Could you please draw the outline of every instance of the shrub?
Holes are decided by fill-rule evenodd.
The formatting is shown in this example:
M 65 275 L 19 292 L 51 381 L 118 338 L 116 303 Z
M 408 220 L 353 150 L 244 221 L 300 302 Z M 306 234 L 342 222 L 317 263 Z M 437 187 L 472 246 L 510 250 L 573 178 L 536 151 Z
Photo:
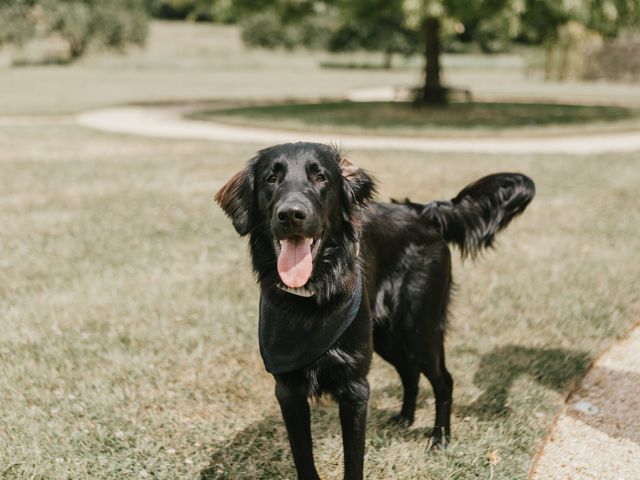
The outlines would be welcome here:
M 598 48 L 586 52 L 584 79 L 604 79 L 612 81 L 640 81 L 640 36 L 628 36 L 611 40 L 604 43 Z
M 0 0 L 0 45 L 7 43 L 21 45 L 35 34 L 36 27 L 36 23 L 33 18 L 34 12 L 33 7 L 35 2 L 28 0 Z
M 66 40 L 69 46 L 69 54 L 72 60 L 82 55 L 90 44 L 97 44 L 111 48 L 122 49 L 127 43 L 143 44 L 147 35 L 147 14 L 142 0 L 73 0 L 69 1 L 45 0 L 42 5 L 49 32 L 57 34 Z
M 44 37 L 55 35 L 63 39 L 68 44 L 69 58 L 74 60 L 81 56 L 90 44 L 97 44 L 111 48 L 121 49 L 128 43 L 143 44 L 147 35 L 147 15 L 144 0 L 0 0 L 0 44 L 5 43 L 20 45 L 36 35 Z
M 242 38 L 245 44 L 253 47 L 272 48 L 283 47 L 288 50 L 301 46 L 312 48 L 322 48 L 327 42 L 331 32 L 329 24 L 325 19 L 309 18 L 302 18 L 295 22 L 283 23 L 277 13 L 267 11 L 246 17 L 242 23 Z
M 233 23 L 236 19 L 236 14 L 233 0 L 146 0 L 145 3 L 148 11 L 153 17 L 162 19 L 179 20 L 206 21 L 224 23 Z

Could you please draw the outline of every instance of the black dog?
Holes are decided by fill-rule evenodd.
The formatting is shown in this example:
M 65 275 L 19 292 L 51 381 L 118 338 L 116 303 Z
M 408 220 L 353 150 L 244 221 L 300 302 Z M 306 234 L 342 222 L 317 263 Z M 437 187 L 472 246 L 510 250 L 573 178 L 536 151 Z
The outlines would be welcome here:
M 313 460 L 308 397 L 329 393 L 339 402 L 346 479 L 362 479 L 369 386 L 367 377 L 373 349 L 398 370 L 405 391 L 401 411 L 391 420 L 407 426 L 413 422 L 420 373 L 425 374 L 433 388 L 437 403 L 431 445 L 444 445 L 449 438 L 453 381 L 445 366 L 444 337 L 452 279 L 449 242 L 458 245 L 464 255 L 475 256 L 482 248 L 491 246 L 495 234 L 526 208 L 534 195 L 534 183 L 525 175 L 505 173 L 488 176 L 466 187 L 453 200 L 428 203 L 369 203 L 376 190 L 372 177 L 346 160 L 336 148 L 320 144 L 298 143 L 278 145 L 262 150 L 216 194 L 216 199 L 242 236 L 249 234 L 252 263 L 260 285 L 260 349 L 267 369 L 276 379 L 275 393 L 285 422 L 298 479 L 319 479 Z

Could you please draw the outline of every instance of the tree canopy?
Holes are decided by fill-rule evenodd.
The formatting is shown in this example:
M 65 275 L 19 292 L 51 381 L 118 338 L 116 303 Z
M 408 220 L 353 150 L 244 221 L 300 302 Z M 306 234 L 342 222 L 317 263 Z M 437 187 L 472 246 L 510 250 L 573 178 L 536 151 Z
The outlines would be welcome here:
M 555 40 L 560 27 L 570 22 L 576 22 L 609 38 L 640 27 L 640 0 L 320 0 L 276 0 L 267 3 L 260 0 L 236 0 L 235 4 L 243 27 L 243 37 L 248 44 L 270 48 L 281 46 L 292 48 L 297 46 L 318 47 L 334 51 L 362 49 L 381 51 L 389 54 L 422 52 L 425 56 L 425 82 L 417 92 L 418 98 L 428 103 L 443 103 L 446 99 L 446 91 L 440 81 L 440 55 L 444 35 L 453 35 L 464 41 L 476 41 L 485 51 L 495 51 L 514 41 L 538 44 Z

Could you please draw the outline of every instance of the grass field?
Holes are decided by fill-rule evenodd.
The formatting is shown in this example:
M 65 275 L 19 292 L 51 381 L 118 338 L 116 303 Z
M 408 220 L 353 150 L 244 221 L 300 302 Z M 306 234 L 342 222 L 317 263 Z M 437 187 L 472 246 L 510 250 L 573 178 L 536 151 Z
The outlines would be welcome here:
M 601 106 L 523 103 L 493 103 L 471 102 L 453 103 L 445 107 L 431 106 L 417 109 L 411 102 L 344 102 L 336 102 L 276 104 L 261 106 L 252 106 L 203 111 L 194 115 L 195 118 L 244 125 L 320 131 L 330 131 L 340 133 L 388 133 L 412 135 L 421 135 L 460 130 L 464 133 L 471 131 L 492 133 L 508 131 L 522 131 L 534 129 L 539 133 L 552 133 L 560 126 L 581 126 L 595 123 L 599 126 L 608 125 L 629 125 L 626 121 L 638 116 L 633 110 L 615 106 Z
M 154 140 L 94 133 L 71 126 L 0 128 L 2 253 L 0 303 L 3 325 L 0 342 L 0 478 L 199 478 L 291 478 L 292 470 L 285 434 L 273 395 L 273 382 L 260 363 L 256 341 L 257 292 L 249 270 L 246 247 L 212 201 L 212 194 L 258 147 Z M 638 319 L 637 265 L 630 260 L 639 249 L 638 154 L 593 157 L 432 155 L 352 151 L 350 158 L 379 175 L 383 197 L 408 195 L 419 200 L 449 197 L 470 180 L 497 170 L 520 170 L 534 177 L 539 192 L 529 211 L 500 237 L 498 248 L 475 263 L 454 264 L 459 286 L 448 341 L 449 366 L 456 380 L 453 443 L 446 454 L 426 454 L 424 434 L 432 422 L 433 396 L 423 387 L 416 425 L 410 430 L 387 427 L 385 421 L 400 405 L 401 389 L 393 369 L 377 359 L 374 364 L 366 466 L 369 478 L 488 478 L 490 452 L 498 452 L 494 478 L 524 478 L 532 457 L 572 381 L 581 374 L 594 354 Z M 314 430 L 319 468 L 326 478 L 339 478 L 341 454 L 336 407 L 330 403 L 314 408 Z
M 11 125 L 10 118 L 0 129 L 0 479 L 274 479 L 294 476 L 288 446 L 273 392 L 273 380 L 264 371 L 257 349 L 257 292 L 249 267 L 246 246 L 213 201 L 213 194 L 260 146 L 151 139 L 98 133 L 69 124 Z M 420 479 L 523 478 L 571 383 L 581 375 L 594 355 L 637 321 L 640 307 L 636 258 L 640 248 L 639 153 L 580 157 L 533 155 L 478 155 L 351 151 L 350 159 L 375 173 L 381 182 L 381 197 L 448 198 L 473 179 L 497 170 L 521 171 L 536 179 L 538 194 L 528 211 L 501 235 L 496 249 L 475 262 L 455 262 L 454 273 L 458 286 L 447 344 L 448 365 L 456 381 L 452 444 L 445 454 L 425 452 L 425 434 L 432 422 L 434 399 L 423 380 L 416 423 L 409 431 L 387 426 L 386 419 L 401 406 L 401 387 L 393 369 L 376 358 L 371 374 L 372 396 L 368 426 L 366 469 L 368 478 Z M 390 72 L 323 71 L 302 54 L 253 52 L 239 57 L 236 31 L 195 25 L 154 24 L 149 50 L 126 57 L 99 55 L 72 67 L 29 67 L 0 72 L 0 115 L 62 114 L 124 101 L 253 96 L 276 97 L 343 93 L 351 88 L 415 79 L 409 68 Z M 341 478 L 342 458 L 336 406 L 328 401 L 313 408 L 315 451 L 322 478 Z M 536 86 L 534 79 L 504 87 L 508 94 L 593 96 L 607 100 L 624 97 L 627 86 Z M 523 78 L 508 62 L 501 70 L 485 73 L 486 61 L 448 60 L 458 79 L 475 78 L 479 89 L 490 96 L 492 77 Z

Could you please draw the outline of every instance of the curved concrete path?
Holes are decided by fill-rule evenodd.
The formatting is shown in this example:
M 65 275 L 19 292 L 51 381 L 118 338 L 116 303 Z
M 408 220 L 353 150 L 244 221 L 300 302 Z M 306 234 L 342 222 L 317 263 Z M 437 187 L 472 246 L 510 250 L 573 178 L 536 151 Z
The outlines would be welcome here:
M 564 412 L 560 414 L 546 444 L 541 451 L 530 475 L 531 480 L 636 480 L 640 478 L 640 325 L 626 338 L 609 349 L 596 361 L 577 389 L 568 399 Z
M 203 107 L 149 106 L 123 106 L 85 112 L 76 117 L 77 123 L 83 126 L 106 131 L 156 137 L 183 139 L 200 139 L 223 142 L 250 143 L 269 145 L 286 142 L 313 141 L 324 143 L 336 143 L 348 149 L 405 150 L 432 152 L 507 153 L 531 153 L 584 155 L 611 152 L 626 152 L 640 150 L 640 131 L 547 137 L 471 138 L 436 138 L 376 135 L 329 134 L 237 126 L 213 122 L 189 119 L 184 116 Z

